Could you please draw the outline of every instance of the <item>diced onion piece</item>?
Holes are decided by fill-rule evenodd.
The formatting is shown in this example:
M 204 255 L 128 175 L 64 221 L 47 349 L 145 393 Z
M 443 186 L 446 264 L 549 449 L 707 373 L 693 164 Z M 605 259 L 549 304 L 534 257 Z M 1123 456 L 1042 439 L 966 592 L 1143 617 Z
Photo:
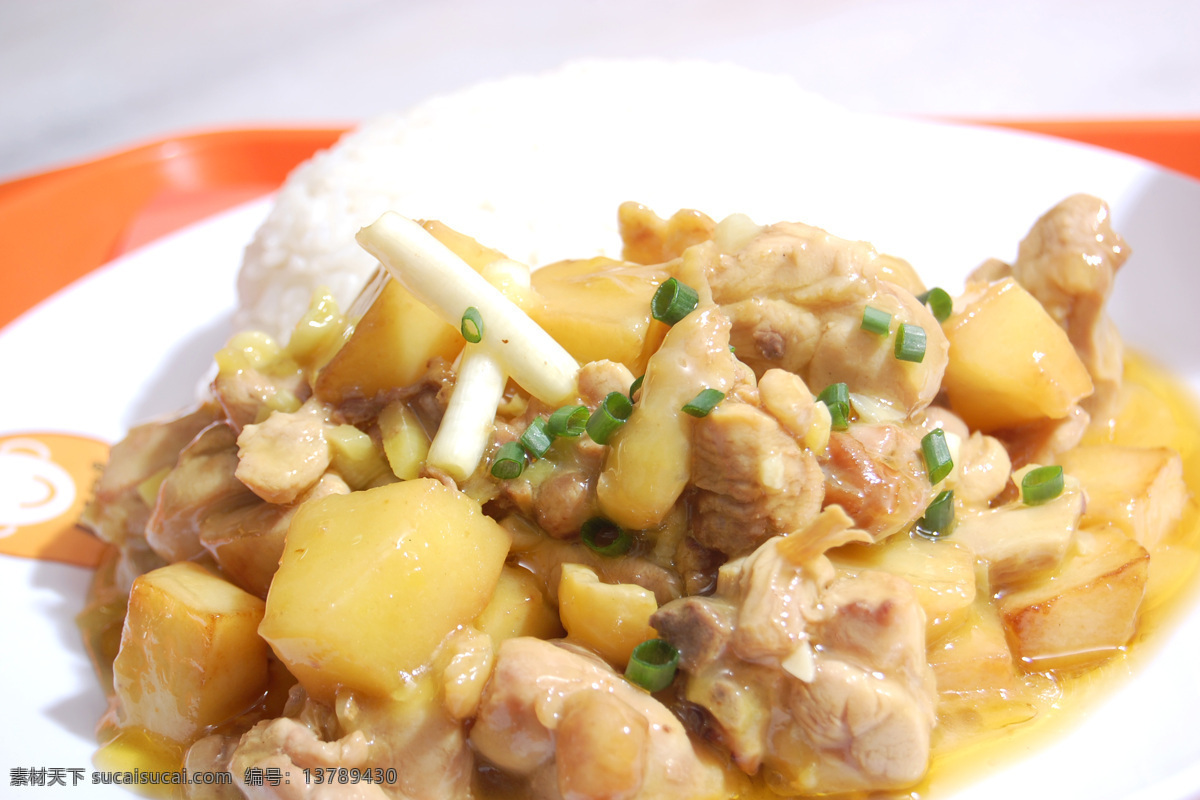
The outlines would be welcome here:
M 878 335 L 887 335 L 889 332 L 892 315 L 887 312 L 869 305 L 864 308 L 860 329 Z
M 894 353 L 896 359 L 917 363 L 922 362 L 926 351 L 926 334 L 924 329 L 918 325 L 907 323 L 902 323 L 896 333 Z
M 940 427 L 923 436 L 921 443 L 922 452 L 931 485 L 935 485 L 947 477 L 953 468 L 953 462 L 945 434 Z
M 825 404 L 831 417 L 831 426 L 833 430 L 846 430 L 848 426 L 849 415 L 850 411 L 848 386 L 844 383 L 835 383 L 827 387 L 818 395 L 817 400 Z
M 653 296 L 651 307 L 654 319 L 673 325 L 682 319 L 699 305 L 699 297 L 696 290 L 672 277 L 660 285 Z
M 602 517 L 593 517 L 586 521 L 581 528 L 580 533 L 583 543 L 594 552 L 607 557 L 616 557 L 624 554 L 631 549 L 633 542 L 632 536 L 624 529 L 612 522 Z
M 682 411 L 694 417 L 700 418 L 708 415 L 716 405 L 725 398 L 725 393 L 711 388 L 707 388 L 699 392 L 695 398 L 682 407 Z
M 466 344 L 461 358 L 454 388 L 441 423 L 430 446 L 427 463 L 444 471 L 457 481 L 464 481 L 478 466 L 492 429 L 498 405 L 502 399 L 507 378 L 497 360 L 480 344 Z
M 668 642 L 662 639 L 652 639 L 643 642 L 634 648 L 625 672 L 626 679 L 650 692 L 660 691 L 673 683 L 679 660 L 679 651 Z
M 1038 505 L 1051 501 L 1061 495 L 1064 489 L 1064 477 L 1062 467 L 1057 465 L 1038 467 L 1029 471 L 1021 479 L 1021 495 L 1024 503 L 1031 506 Z
M 504 372 L 531 394 L 550 405 L 557 405 L 575 399 L 578 364 L 565 349 L 516 305 L 418 224 L 394 212 L 386 212 L 374 223 L 359 231 L 357 241 L 384 265 L 393 276 L 448 324 L 458 327 L 468 307 L 475 307 L 486 321 L 489 336 L 479 346 L 484 347 L 499 360 Z
M 525 451 L 519 442 L 510 441 L 500 447 L 493 458 L 490 472 L 495 477 L 502 480 L 514 479 L 520 476 L 524 469 L 525 463 Z

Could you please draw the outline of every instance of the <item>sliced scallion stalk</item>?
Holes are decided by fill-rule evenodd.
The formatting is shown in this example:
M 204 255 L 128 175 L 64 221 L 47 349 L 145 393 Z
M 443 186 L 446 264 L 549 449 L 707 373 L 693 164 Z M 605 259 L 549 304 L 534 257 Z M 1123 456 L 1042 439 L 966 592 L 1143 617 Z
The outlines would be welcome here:
M 953 470 L 953 462 L 944 432 L 940 427 L 923 436 L 921 443 L 922 452 L 930 482 L 935 485 L 943 480 Z
M 482 340 L 483 334 L 483 322 L 479 310 L 473 306 L 467 308 L 463 315 L 461 323 L 461 332 L 465 340 L 471 343 L 478 343 Z
M 864 307 L 862 319 L 860 326 L 861 329 L 878 335 L 887 335 L 889 331 L 892 315 L 887 312 L 869 305 Z
M 828 407 L 831 418 L 831 427 L 835 430 L 846 430 L 848 425 L 850 406 L 848 387 L 846 383 L 836 383 L 827 387 L 818 395 L 817 400 L 823 402 Z
M 927 508 L 925 514 L 915 523 L 914 532 L 926 538 L 935 539 L 949 534 L 953 529 L 955 517 L 954 513 L 953 490 L 945 490 L 938 494 Z
M 641 387 L 645 378 L 644 374 L 634 380 L 631 385 L 628 394 L 631 402 L 634 402 L 634 396 Z
M 520 438 L 520 443 L 529 454 L 536 458 L 541 458 L 551 446 L 553 440 L 546 428 L 546 419 L 539 416 L 532 421 Z
M 569 437 L 578 437 L 584 432 L 590 415 L 585 405 L 568 405 L 558 409 L 549 416 L 547 423 L 547 431 L 552 438 L 562 436 Z
M 711 388 L 706 388 L 690 401 L 682 407 L 682 411 L 694 417 L 698 418 L 707 416 L 717 404 L 725 398 L 725 393 Z
M 650 692 L 660 691 L 670 685 L 674 679 L 679 661 L 679 651 L 668 642 L 662 639 L 651 639 L 638 644 L 632 652 L 625 674 L 627 679 Z
M 631 549 L 633 542 L 632 536 L 625 530 L 614 523 L 602 517 L 592 517 L 583 524 L 580 531 L 581 539 L 588 548 L 601 555 L 608 557 L 616 557 L 624 554 Z
M 689 313 L 697 307 L 699 299 L 696 290 L 672 277 L 660 285 L 653 296 L 651 306 L 652 314 L 655 319 L 672 325 L 681 320 Z
M 606 444 L 615 431 L 626 421 L 632 412 L 632 404 L 627 396 L 619 392 L 611 392 L 590 416 L 585 429 L 591 439 L 599 444 Z
M 1031 470 L 1024 475 L 1021 482 L 1021 493 L 1023 502 L 1027 505 L 1039 505 L 1050 501 L 1060 496 L 1064 489 L 1064 480 L 1062 466 L 1053 465 L 1039 467 Z
M 945 322 L 953 312 L 953 300 L 945 290 L 939 287 L 934 287 L 917 297 L 918 301 L 929 306 L 932 313 L 939 323 Z
M 514 479 L 520 476 L 524 470 L 526 454 L 522 445 L 515 441 L 510 441 L 501 446 L 495 454 L 490 471 L 493 476 L 502 480 Z
M 923 360 L 926 348 L 926 332 L 921 326 L 909 323 L 902 323 L 896 333 L 894 353 L 896 358 L 900 360 L 919 363 Z

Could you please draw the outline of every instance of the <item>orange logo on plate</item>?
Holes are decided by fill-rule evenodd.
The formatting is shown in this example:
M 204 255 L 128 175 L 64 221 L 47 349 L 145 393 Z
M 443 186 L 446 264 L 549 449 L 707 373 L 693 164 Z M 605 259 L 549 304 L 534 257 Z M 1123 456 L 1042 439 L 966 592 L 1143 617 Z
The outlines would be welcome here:
M 95 566 L 106 545 L 76 524 L 101 468 L 108 458 L 109 445 L 93 439 L 65 434 L 28 433 L 0 437 L 0 547 L 2 554 L 58 561 L 81 566 Z

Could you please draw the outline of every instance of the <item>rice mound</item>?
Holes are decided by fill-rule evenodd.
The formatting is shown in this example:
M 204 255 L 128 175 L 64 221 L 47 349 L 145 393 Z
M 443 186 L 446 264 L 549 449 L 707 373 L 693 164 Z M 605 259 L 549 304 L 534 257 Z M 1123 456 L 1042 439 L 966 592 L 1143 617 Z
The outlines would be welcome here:
M 405 113 L 385 115 L 368 122 L 295 169 L 278 192 L 271 211 L 246 250 L 239 276 L 235 326 L 285 336 L 304 312 L 315 289 L 328 286 L 343 309 L 349 305 L 377 264 L 355 243 L 354 234 L 389 209 L 419 219 L 436 219 L 533 267 L 562 259 L 620 253 L 615 210 L 623 200 L 638 200 L 665 214 L 689 206 L 718 217 L 736 211 L 780 218 L 795 217 L 787 197 L 805 162 L 785 159 L 820 127 L 815 122 L 839 111 L 832 104 L 803 91 L 789 78 L 763 74 L 730 64 L 652 61 L 583 61 L 544 74 L 503 79 L 430 100 Z

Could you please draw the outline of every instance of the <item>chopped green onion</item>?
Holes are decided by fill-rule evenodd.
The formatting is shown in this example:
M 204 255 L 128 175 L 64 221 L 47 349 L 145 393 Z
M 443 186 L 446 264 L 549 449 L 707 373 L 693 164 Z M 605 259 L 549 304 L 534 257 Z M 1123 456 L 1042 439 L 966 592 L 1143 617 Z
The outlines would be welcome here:
M 619 392 L 611 392 L 591 415 L 586 425 L 586 430 L 590 438 L 598 444 L 605 444 L 613 434 L 628 418 L 632 412 L 632 403 L 627 396 Z
M 467 308 L 463 315 L 461 323 L 461 332 L 465 340 L 472 343 L 478 343 L 482 340 L 483 332 L 483 323 L 481 315 L 478 309 L 472 306 Z
M 725 398 L 725 394 L 717 389 L 706 388 L 681 408 L 684 412 L 694 417 L 705 417 L 711 412 L 713 408 Z
M 517 478 L 522 474 L 525 464 L 525 450 L 519 442 L 511 441 L 501 446 L 495 454 L 490 472 L 494 477 L 504 480 Z
M 954 525 L 954 507 L 952 490 L 945 490 L 938 494 L 928 507 L 924 515 L 917 522 L 913 531 L 926 538 L 935 539 L 950 533 Z
M 520 443 L 528 453 L 536 458 L 541 458 L 551 446 L 552 438 L 546 428 L 546 419 L 539 416 L 532 421 L 520 438 Z
M 699 300 L 697 291 L 672 277 L 659 286 L 652 299 L 651 309 L 654 318 L 671 325 L 681 320 L 689 313 L 697 307 Z
M 633 650 L 625 672 L 626 679 L 650 692 L 660 691 L 670 685 L 674 679 L 679 661 L 679 651 L 664 639 L 652 639 L 640 643 Z
M 953 307 L 953 301 L 949 294 L 943 289 L 939 287 L 935 287 L 917 297 L 918 301 L 929 306 L 932 313 L 939 323 L 946 321 L 952 313 Z
M 922 452 L 931 484 L 935 485 L 944 479 L 953 470 L 953 463 L 946 438 L 944 432 L 940 427 L 923 436 L 921 443 Z
M 869 305 L 864 307 L 863 315 L 860 328 L 871 333 L 882 335 L 888 335 L 892 314 Z
M 588 409 L 582 405 L 571 405 L 561 407 L 551 414 L 547 423 L 547 431 L 551 437 L 565 436 L 570 437 L 579 437 L 585 430 L 589 415 Z
M 1056 465 L 1039 467 L 1031 470 L 1024 475 L 1021 482 L 1021 491 L 1023 502 L 1027 505 L 1039 505 L 1050 501 L 1058 497 L 1064 491 L 1064 480 L 1062 467 Z
M 825 388 L 816 399 L 825 403 L 829 410 L 832 422 L 831 427 L 835 430 L 847 430 L 850 410 L 849 395 L 847 384 L 843 383 L 835 383 Z
M 926 348 L 926 333 L 921 326 L 903 322 L 896 333 L 894 354 L 897 359 L 906 361 L 919 363 L 923 360 Z
M 641 387 L 645 378 L 644 374 L 634 380 L 630 387 L 628 394 L 631 402 L 633 402 L 634 396 Z
M 607 557 L 616 557 L 624 554 L 631 549 L 633 542 L 632 536 L 625 530 L 614 523 L 602 517 L 594 517 L 587 520 L 580 529 L 581 538 L 585 545 L 593 551 Z

